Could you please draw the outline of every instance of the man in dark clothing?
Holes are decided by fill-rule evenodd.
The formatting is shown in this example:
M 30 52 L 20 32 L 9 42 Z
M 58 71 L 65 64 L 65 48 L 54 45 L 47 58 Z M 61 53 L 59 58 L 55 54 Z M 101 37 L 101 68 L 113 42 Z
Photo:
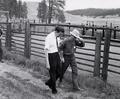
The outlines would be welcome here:
M 64 62 L 62 68 L 62 75 L 60 79 L 60 82 L 62 82 L 63 76 L 69 65 L 71 66 L 72 72 L 72 77 L 73 89 L 79 91 L 77 90 L 81 90 L 78 85 L 77 78 L 78 72 L 77 68 L 77 64 L 75 60 L 75 55 L 74 54 L 76 50 L 76 46 L 83 47 L 84 47 L 85 44 L 82 38 L 80 38 L 80 34 L 78 30 L 76 29 L 74 29 L 71 33 L 70 31 L 71 36 L 62 41 L 59 47 L 59 50 L 64 51 L 62 52 L 63 54 Z
M 2 46 L 2 40 L 1 42 L 3 32 L 2 31 L 0 28 L 0 62 L 4 62 L 2 60 L 3 53 Z

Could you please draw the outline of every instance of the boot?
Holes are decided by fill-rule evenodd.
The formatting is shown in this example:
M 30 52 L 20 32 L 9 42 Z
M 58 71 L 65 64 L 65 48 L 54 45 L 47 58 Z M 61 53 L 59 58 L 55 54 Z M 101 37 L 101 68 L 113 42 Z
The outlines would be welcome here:
M 52 88 L 52 87 L 50 83 L 49 82 L 48 80 L 46 83 L 45 81 L 45 85 L 47 85 L 51 90 Z
M 80 88 L 78 84 L 77 77 L 73 76 L 72 80 L 73 86 L 73 91 L 82 91 L 84 90 Z
M 78 92 L 80 88 L 79 88 L 78 84 L 77 79 L 73 78 L 73 90 L 78 90 Z
M 52 88 L 52 94 L 57 94 L 57 89 L 55 89 L 53 90 Z

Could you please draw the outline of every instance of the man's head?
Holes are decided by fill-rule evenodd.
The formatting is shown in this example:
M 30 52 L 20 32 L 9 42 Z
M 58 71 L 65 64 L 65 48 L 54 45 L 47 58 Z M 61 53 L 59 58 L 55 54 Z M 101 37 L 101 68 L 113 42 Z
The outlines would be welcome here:
M 59 35 L 64 34 L 64 28 L 63 28 L 59 26 L 58 26 L 56 27 L 55 28 L 56 36 L 61 36 Z

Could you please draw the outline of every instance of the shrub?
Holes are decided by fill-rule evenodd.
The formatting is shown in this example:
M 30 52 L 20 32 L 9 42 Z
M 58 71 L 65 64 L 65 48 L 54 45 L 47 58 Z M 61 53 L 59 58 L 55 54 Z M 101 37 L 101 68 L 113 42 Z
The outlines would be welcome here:
M 14 63 L 21 66 L 25 67 L 26 63 L 26 58 L 20 55 L 16 55 L 16 58 L 14 59 Z
M 98 89 L 96 90 L 102 91 L 105 87 L 105 82 L 100 79 L 101 78 L 95 77 L 89 77 L 85 79 L 84 82 L 85 87 L 89 88 Z
M 4 59 L 12 62 L 16 64 L 17 65 L 21 66 L 25 68 L 29 68 L 34 70 L 32 71 L 36 71 L 44 75 L 46 75 L 47 74 L 48 76 L 48 71 L 45 67 L 45 66 L 46 65 L 41 62 L 37 60 L 34 60 L 26 59 L 24 56 L 12 53 L 13 52 L 8 51 L 4 48 L 3 52 L 4 51 L 3 57 Z
M 3 49 L 3 59 L 7 60 L 12 61 L 14 60 L 16 56 L 12 54 L 12 53 L 8 51 L 4 48 Z
M 26 63 L 25 67 L 28 68 L 33 68 L 32 62 L 34 62 L 28 59 L 26 59 L 25 63 L 26 61 L 25 65 Z

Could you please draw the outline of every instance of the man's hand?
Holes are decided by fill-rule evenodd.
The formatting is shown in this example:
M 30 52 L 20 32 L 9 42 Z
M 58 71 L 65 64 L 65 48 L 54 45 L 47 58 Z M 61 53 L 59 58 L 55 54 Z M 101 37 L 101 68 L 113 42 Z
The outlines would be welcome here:
M 64 64 L 64 60 L 65 61 L 63 57 L 62 56 L 61 60 Z
M 2 35 L 1 34 L 0 39 L 2 39 Z
M 76 42 L 76 46 L 83 47 L 85 46 L 85 42 L 84 42 L 83 38 L 79 38 L 79 40 L 77 37 Z
M 60 60 L 63 62 L 64 62 L 63 51 L 59 51 Z

